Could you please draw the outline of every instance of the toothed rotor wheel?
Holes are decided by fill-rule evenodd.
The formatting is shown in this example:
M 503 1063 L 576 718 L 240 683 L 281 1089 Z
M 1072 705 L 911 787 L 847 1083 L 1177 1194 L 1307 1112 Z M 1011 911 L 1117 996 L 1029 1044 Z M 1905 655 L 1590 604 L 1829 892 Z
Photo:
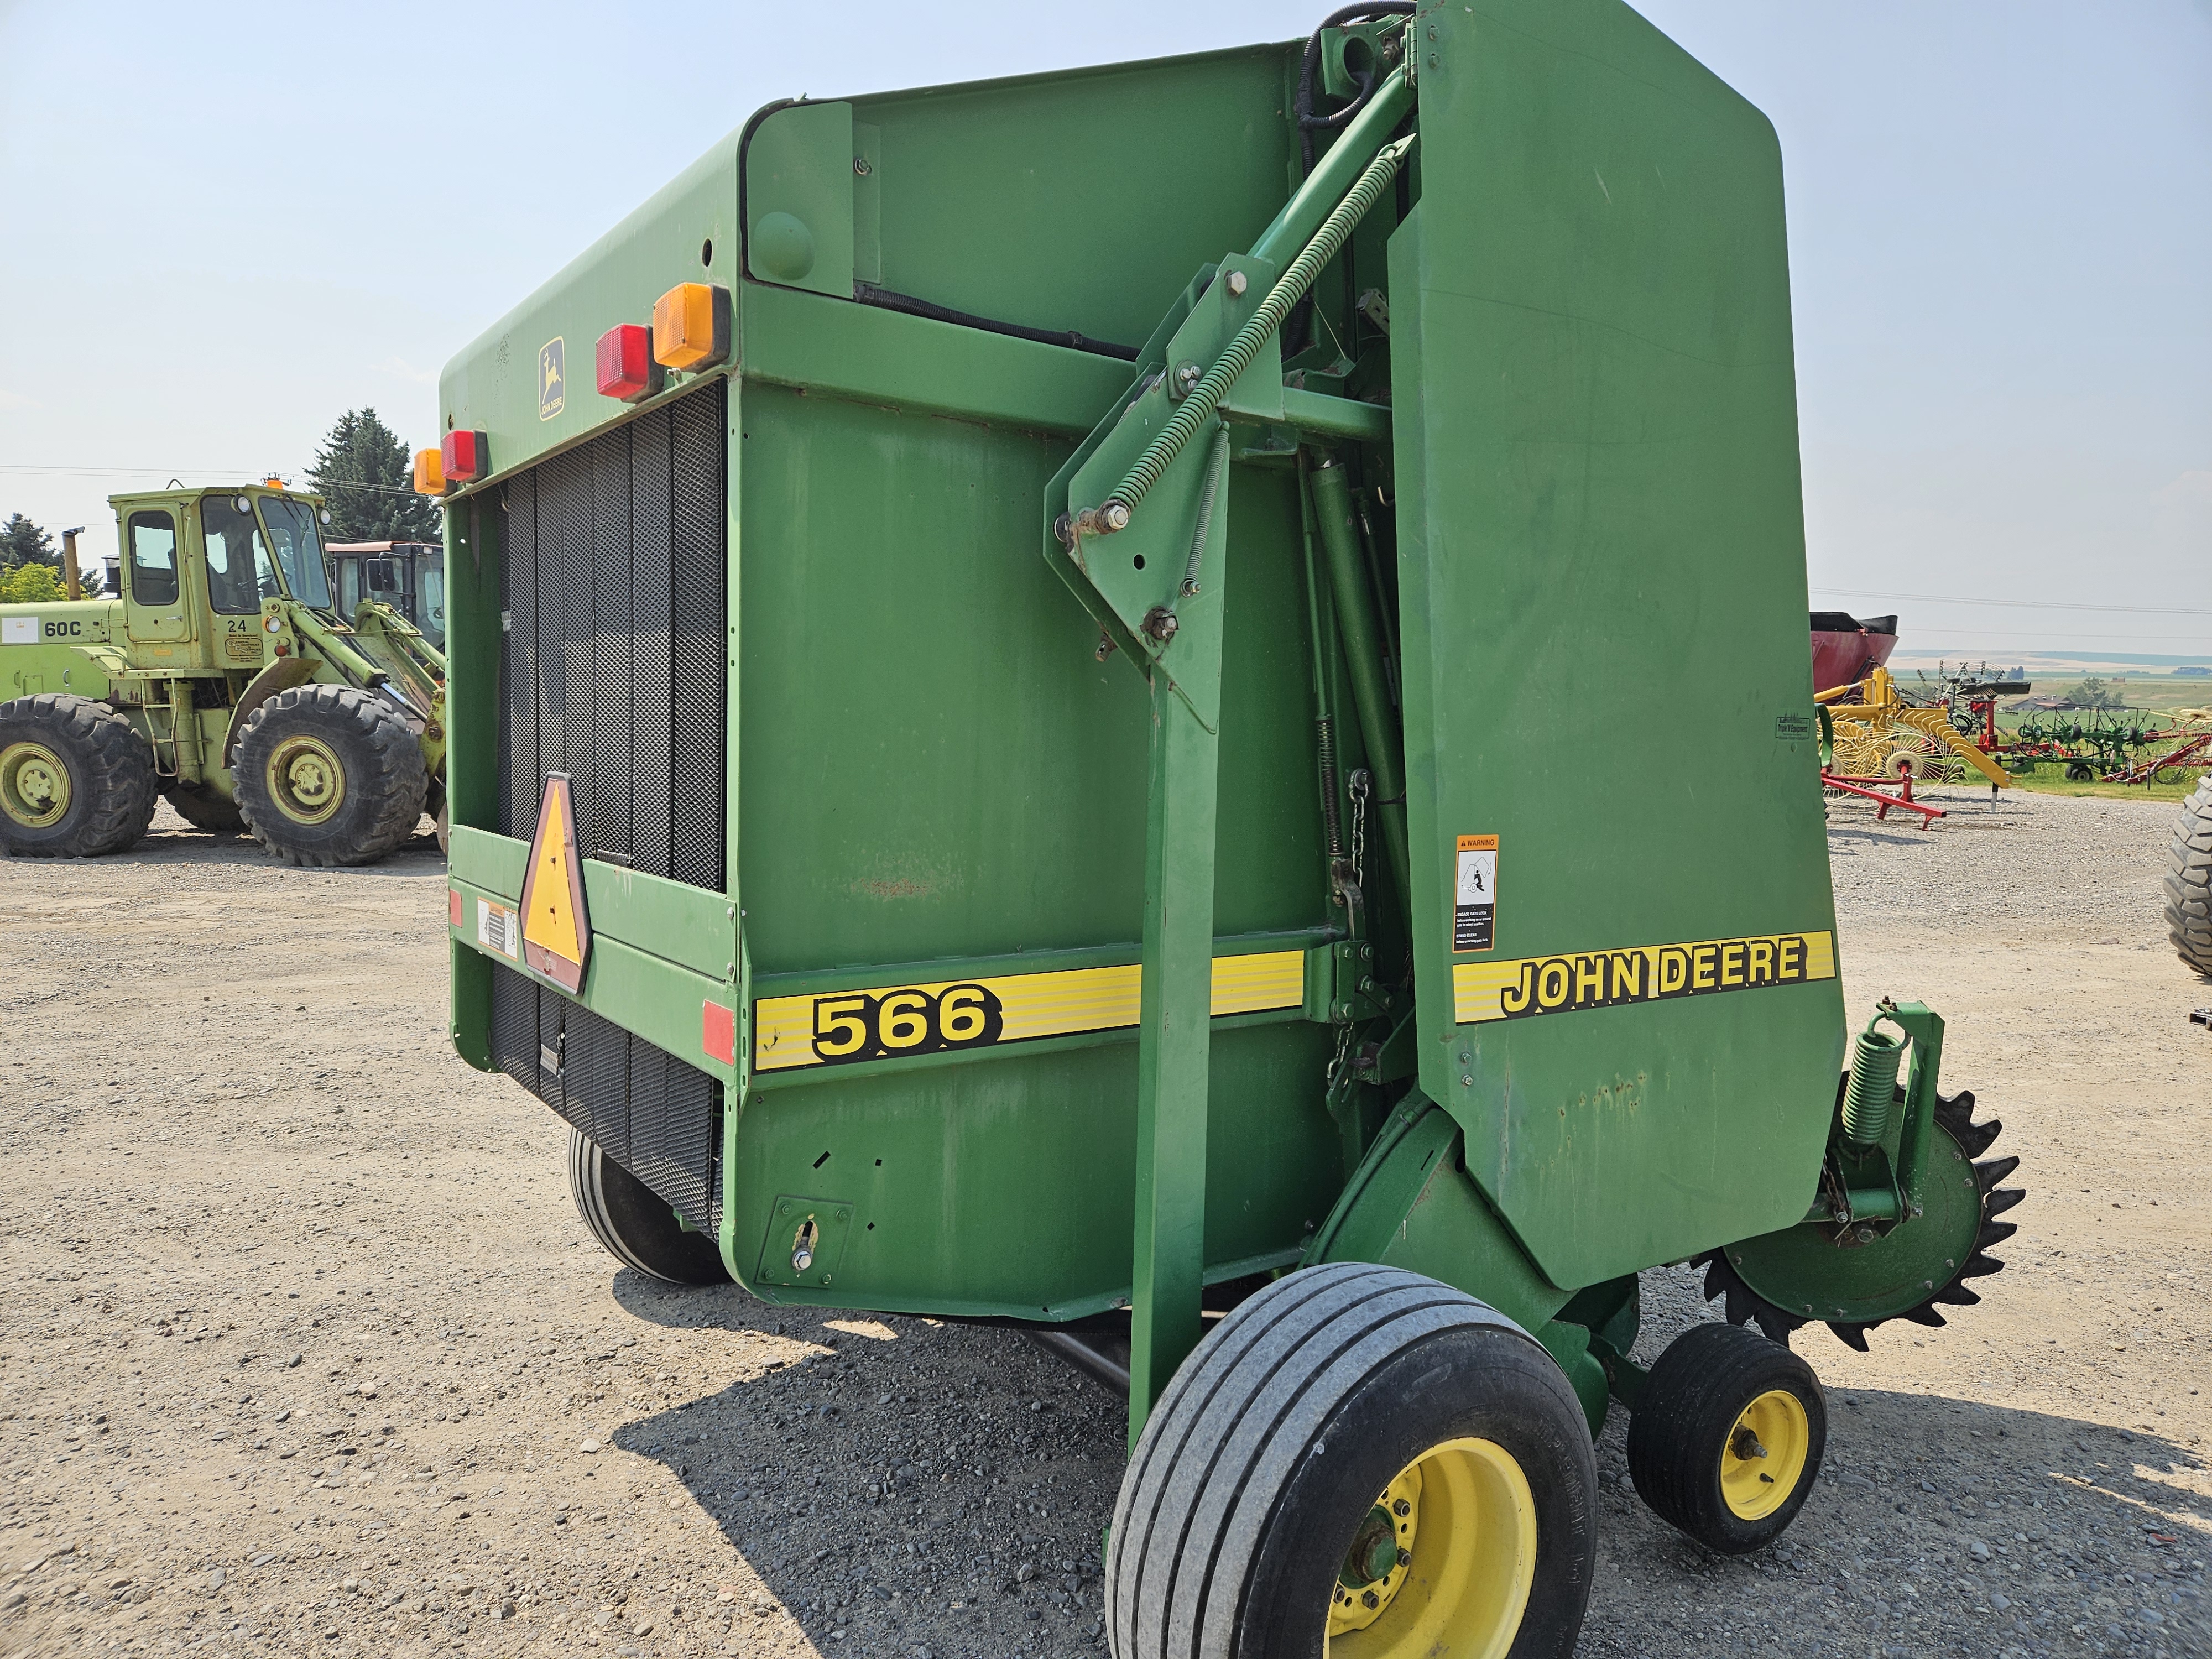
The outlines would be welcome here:
M 1841 1341 L 1865 1352 L 1867 1331 L 1895 1318 L 1936 1328 L 1947 1324 L 1944 1309 L 1972 1306 L 1982 1299 L 1966 1281 L 1998 1273 L 2004 1265 L 1990 1250 L 2016 1231 L 2014 1224 L 1997 1218 L 2025 1198 L 2024 1189 L 1999 1185 L 2019 1166 L 2016 1156 L 1981 1159 L 2002 1130 L 1997 1120 L 1976 1124 L 1971 1091 L 1938 1099 L 1921 1214 L 1893 1226 L 1852 1230 L 1804 1224 L 1708 1253 L 1692 1264 L 1705 1267 L 1705 1295 L 1723 1299 L 1724 1316 L 1733 1324 L 1756 1322 L 1771 1339 L 1781 1343 L 1813 1320 L 1826 1322 Z

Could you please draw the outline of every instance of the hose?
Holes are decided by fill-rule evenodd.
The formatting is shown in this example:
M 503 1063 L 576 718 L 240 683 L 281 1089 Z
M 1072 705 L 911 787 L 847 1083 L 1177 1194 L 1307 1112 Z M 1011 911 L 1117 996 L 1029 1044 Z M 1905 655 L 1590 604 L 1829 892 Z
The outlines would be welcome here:
M 1417 10 L 1414 0 L 1376 0 L 1376 3 L 1346 6 L 1328 15 L 1310 37 L 1303 56 L 1295 110 L 1301 146 L 1302 174 L 1310 173 L 1315 159 L 1314 131 L 1332 130 L 1346 125 L 1371 99 L 1379 76 L 1373 74 L 1360 77 L 1358 94 L 1346 107 L 1327 116 L 1315 116 L 1312 112 L 1316 78 L 1319 65 L 1322 35 L 1327 30 L 1349 23 L 1388 15 L 1407 15 Z
M 1099 508 L 1099 523 L 1115 528 L 1153 486 L 1200 427 L 1212 417 L 1220 403 L 1286 314 L 1336 252 L 1395 176 L 1414 141 L 1411 136 L 1384 146 L 1212 367 L 1206 373 Z M 1118 504 L 1122 513 L 1109 513 Z
M 1315 131 L 1342 128 L 1373 98 L 1380 76 L 1373 73 L 1359 78 L 1359 89 L 1353 100 L 1342 109 L 1325 117 L 1312 112 L 1323 34 L 1330 28 L 1381 16 L 1410 15 L 1417 9 L 1413 0 L 1380 0 L 1379 3 L 1347 6 L 1330 14 L 1309 38 L 1303 56 L 1294 108 L 1300 151 L 1302 178 L 1311 174 L 1316 158 Z M 1285 356 L 1293 356 L 1310 344 L 1312 300 L 1305 296 L 1285 326 Z M 1402 220 L 1406 210 L 1401 201 L 1400 216 Z M 1401 193 L 1406 186 L 1402 176 L 1400 181 Z

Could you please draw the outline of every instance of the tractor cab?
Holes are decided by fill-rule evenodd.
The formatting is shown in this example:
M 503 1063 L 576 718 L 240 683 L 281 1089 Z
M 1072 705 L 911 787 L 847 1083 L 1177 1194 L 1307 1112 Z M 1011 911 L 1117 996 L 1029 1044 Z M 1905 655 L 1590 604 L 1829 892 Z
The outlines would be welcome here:
M 262 485 L 187 491 L 171 490 L 115 497 L 120 556 L 116 586 L 128 638 L 149 662 L 176 672 L 232 672 L 259 666 L 263 657 L 262 620 L 264 602 L 289 599 L 315 611 L 331 612 L 334 602 L 321 556 L 319 501 Z
M 432 644 L 442 649 L 445 634 L 444 550 L 439 544 L 402 541 L 366 541 L 328 544 L 325 548 L 341 617 L 351 617 L 364 600 L 386 605 L 407 618 Z

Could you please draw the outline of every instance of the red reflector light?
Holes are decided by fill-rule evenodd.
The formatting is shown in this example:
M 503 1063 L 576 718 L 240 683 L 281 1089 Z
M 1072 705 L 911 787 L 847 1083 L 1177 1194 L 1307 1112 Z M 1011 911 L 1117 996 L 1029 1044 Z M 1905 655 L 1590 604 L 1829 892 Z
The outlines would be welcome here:
M 479 480 L 489 474 L 486 434 L 483 431 L 459 430 L 446 434 L 441 447 L 442 471 L 447 483 L 466 483 Z
M 660 366 L 653 360 L 651 329 L 640 325 L 619 325 L 605 331 L 596 343 L 597 387 L 601 395 L 626 401 L 634 401 L 658 392 L 664 382 Z
M 734 1065 L 735 1017 L 733 1009 L 710 1002 L 702 1003 L 702 1050 L 704 1054 L 727 1065 Z
M 449 923 L 457 929 L 463 925 L 464 903 L 461 893 L 457 890 L 449 889 Z

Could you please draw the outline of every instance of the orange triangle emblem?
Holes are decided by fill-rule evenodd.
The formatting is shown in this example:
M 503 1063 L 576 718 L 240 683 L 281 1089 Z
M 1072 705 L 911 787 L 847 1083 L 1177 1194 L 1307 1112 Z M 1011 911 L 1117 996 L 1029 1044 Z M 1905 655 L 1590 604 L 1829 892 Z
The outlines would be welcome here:
M 585 897 L 569 775 L 562 773 L 549 774 L 531 849 L 521 901 L 523 957 L 529 966 L 568 992 L 579 994 L 592 940 Z

